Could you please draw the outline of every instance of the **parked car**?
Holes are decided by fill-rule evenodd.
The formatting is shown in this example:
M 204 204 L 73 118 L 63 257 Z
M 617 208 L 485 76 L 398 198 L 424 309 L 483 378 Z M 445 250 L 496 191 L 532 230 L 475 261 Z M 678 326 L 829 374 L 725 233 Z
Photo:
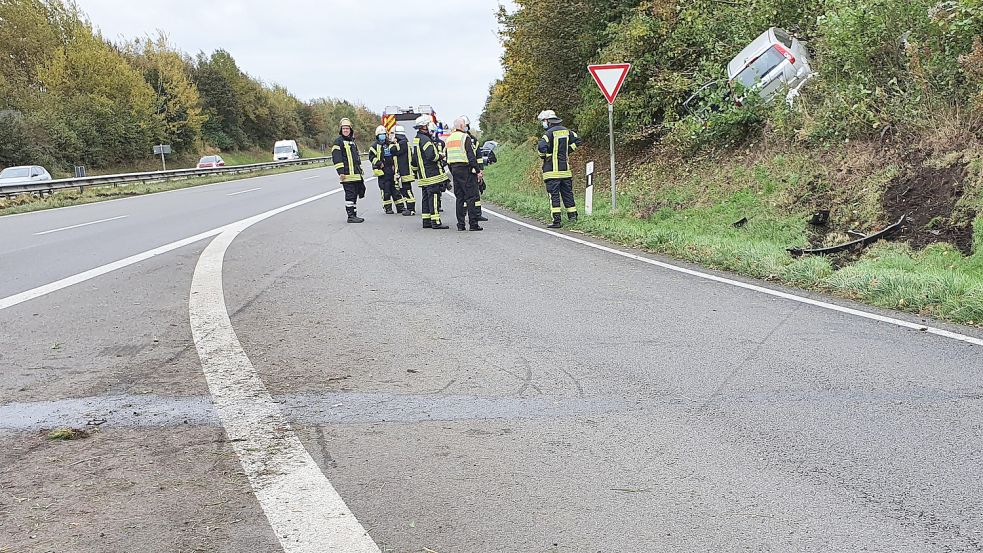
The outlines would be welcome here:
M 14 167 L 8 167 L 0 172 L 0 186 L 8 185 L 27 184 L 35 182 L 40 182 L 51 181 L 52 177 L 46 169 L 40 166 L 18 166 Z
M 273 161 L 278 161 L 295 160 L 300 159 L 300 151 L 295 140 L 283 140 L 275 142 L 273 154 Z
M 738 84 L 747 89 L 755 91 L 766 101 L 771 101 L 780 91 L 786 91 L 786 100 L 790 105 L 798 95 L 802 86 L 815 75 L 812 69 L 808 52 L 804 44 L 784 30 L 773 26 L 763 33 L 731 60 L 727 67 L 728 81 L 732 89 Z
M 197 165 L 198 169 L 208 168 L 225 167 L 225 162 L 220 156 L 216 155 L 211 156 L 205 156 L 200 159 Z

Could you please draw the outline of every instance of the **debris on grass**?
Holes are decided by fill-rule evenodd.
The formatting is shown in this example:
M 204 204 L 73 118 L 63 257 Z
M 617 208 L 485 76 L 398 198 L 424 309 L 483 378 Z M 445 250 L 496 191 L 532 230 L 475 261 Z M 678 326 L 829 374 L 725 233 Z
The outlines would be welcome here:
M 47 438 L 50 440 L 63 441 L 68 441 L 84 439 L 89 437 L 90 433 L 86 430 L 71 428 L 60 428 L 52 430 L 47 433 Z

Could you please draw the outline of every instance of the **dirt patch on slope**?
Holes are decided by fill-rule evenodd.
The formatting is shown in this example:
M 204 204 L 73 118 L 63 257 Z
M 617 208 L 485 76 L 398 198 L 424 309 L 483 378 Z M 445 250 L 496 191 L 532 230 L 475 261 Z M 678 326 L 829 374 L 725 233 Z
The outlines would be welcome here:
M 972 252 L 973 240 L 973 229 L 972 222 L 976 214 L 970 210 L 957 211 L 957 205 L 965 191 L 964 184 L 967 177 L 966 165 L 958 164 L 943 168 L 919 165 L 892 180 L 883 196 L 883 207 L 886 215 L 893 222 L 903 215 L 907 217 L 907 221 L 897 239 L 908 241 L 914 249 L 938 242 L 949 242 L 968 256 Z

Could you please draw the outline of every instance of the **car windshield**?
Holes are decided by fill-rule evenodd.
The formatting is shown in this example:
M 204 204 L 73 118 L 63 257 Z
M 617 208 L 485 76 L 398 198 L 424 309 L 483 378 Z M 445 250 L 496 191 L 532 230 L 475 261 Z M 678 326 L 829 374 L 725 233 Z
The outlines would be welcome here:
M 199 163 L 215 163 L 217 160 L 215 156 L 205 156 L 200 159 Z
M 0 178 L 21 178 L 30 176 L 30 168 L 24 167 L 11 167 L 3 170 L 0 174 Z
M 293 151 L 293 147 L 291 146 L 277 146 L 274 151 L 274 153 L 292 153 Z
M 751 88 L 764 76 L 780 65 L 786 58 L 773 46 L 762 54 L 745 67 L 734 79 L 746 87 Z

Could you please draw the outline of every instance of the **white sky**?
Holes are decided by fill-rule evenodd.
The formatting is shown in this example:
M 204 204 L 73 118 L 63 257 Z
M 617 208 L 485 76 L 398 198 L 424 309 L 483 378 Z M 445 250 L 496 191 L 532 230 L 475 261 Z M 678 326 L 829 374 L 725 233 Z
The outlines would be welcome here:
M 450 121 L 458 115 L 465 114 L 477 123 L 490 84 L 501 75 L 501 51 L 495 15 L 500 0 L 155 0 L 76 0 L 78 4 L 107 39 L 115 40 L 146 36 L 162 29 L 176 47 L 194 56 L 200 50 L 209 53 L 220 48 L 230 52 L 244 71 L 268 83 L 280 83 L 300 98 L 334 97 L 362 103 L 379 113 L 388 105 L 432 105 L 442 120 Z

